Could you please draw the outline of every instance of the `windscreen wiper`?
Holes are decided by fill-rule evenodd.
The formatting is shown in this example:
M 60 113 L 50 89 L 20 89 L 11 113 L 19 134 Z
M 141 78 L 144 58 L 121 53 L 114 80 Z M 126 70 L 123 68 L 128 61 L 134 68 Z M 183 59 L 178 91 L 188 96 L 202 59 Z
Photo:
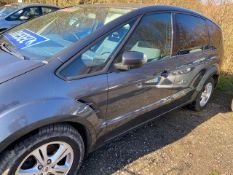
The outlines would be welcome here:
M 6 45 L 5 43 L 1 43 L 0 45 L 0 49 L 6 52 L 19 58 L 25 60 L 25 57 L 20 53 L 15 51 L 11 51 Z

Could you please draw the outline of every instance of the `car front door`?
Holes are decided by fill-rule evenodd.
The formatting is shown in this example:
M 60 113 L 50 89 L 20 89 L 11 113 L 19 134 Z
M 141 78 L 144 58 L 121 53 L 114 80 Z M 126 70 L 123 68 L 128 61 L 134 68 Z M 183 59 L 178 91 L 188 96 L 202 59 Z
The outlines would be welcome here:
M 108 78 L 106 70 L 103 70 L 108 63 L 112 55 L 122 42 L 134 24 L 135 20 L 128 23 L 121 26 L 97 40 L 86 48 L 79 54 L 65 64 L 59 69 L 57 74 L 64 79 L 68 80 L 66 85 L 64 91 L 67 91 L 73 98 L 90 105 L 94 108 L 101 122 L 101 123 L 101 126 L 94 126 L 101 130 L 105 127 L 102 123 L 105 119 L 107 106 L 107 101 L 108 83 L 107 78 Z
M 172 22 L 171 13 L 157 13 L 155 14 L 149 14 L 144 16 L 118 55 L 114 62 L 113 67 L 115 63 L 121 63 L 122 54 L 126 51 L 136 51 L 144 53 L 147 56 L 148 62 L 140 68 L 131 69 L 126 71 L 117 70 L 113 68 L 108 75 L 108 83 L 109 85 L 108 98 L 107 119 L 105 123 L 106 127 L 106 132 L 117 129 L 115 128 L 126 130 L 130 128 L 131 121 L 133 122 L 137 122 L 137 120 L 131 120 L 137 118 L 141 124 L 145 118 L 138 116 L 152 110 L 157 108 L 158 114 L 160 106 L 168 105 L 171 100 L 171 96 L 174 92 L 173 87 L 174 77 L 171 73 L 174 68 L 173 65 L 173 59 L 171 59 L 172 35 Z M 154 118 L 150 116 L 149 118 Z

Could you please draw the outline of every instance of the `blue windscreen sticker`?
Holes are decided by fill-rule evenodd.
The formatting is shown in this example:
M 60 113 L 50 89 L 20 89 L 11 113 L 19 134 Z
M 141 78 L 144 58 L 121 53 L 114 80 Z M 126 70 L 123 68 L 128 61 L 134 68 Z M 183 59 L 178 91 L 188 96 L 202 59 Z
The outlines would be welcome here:
M 32 31 L 25 29 L 22 30 L 10 33 L 8 33 L 4 34 L 4 37 L 10 42 L 16 46 L 21 49 L 27 48 L 41 43 L 50 40 L 47 38 L 42 36 L 32 32 Z

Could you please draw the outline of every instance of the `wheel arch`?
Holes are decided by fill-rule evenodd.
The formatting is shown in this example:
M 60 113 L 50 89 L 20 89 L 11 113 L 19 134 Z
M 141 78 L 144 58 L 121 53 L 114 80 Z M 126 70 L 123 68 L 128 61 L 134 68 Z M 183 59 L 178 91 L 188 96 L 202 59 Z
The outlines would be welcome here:
M 61 123 L 67 123 L 73 126 L 80 134 L 82 136 L 85 143 L 86 149 L 88 152 L 95 145 L 97 136 L 101 130 L 100 126 L 102 121 L 97 115 L 93 109 L 88 105 L 75 100 L 63 99 L 51 99 L 47 101 L 40 101 L 17 106 L 15 108 L 5 112 L 0 115 L 0 121 L 2 124 L 0 131 L 0 139 L 1 137 L 0 146 L 0 153 L 13 144 L 25 138 L 29 135 L 34 134 L 39 131 L 40 128 L 50 125 Z
M 29 131 L 21 135 L 14 136 L 13 135 L 14 139 L 12 142 L 8 142 L 10 143 L 4 145 L 4 147 L 1 147 L 0 155 L 5 151 L 9 149 L 11 149 L 18 143 L 26 139 L 31 136 L 36 134 L 39 133 L 40 129 L 51 125 L 58 125 L 67 124 L 71 126 L 78 131 L 82 138 L 85 146 L 85 154 L 89 153 L 89 151 L 94 143 L 93 144 L 93 139 L 88 128 L 82 123 L 70 121 L 62 121 L 64 122 L 59 121 L 57 122 L 48 124 L 40 126 L 40 127 L 32 129 L 34 130 L 29 130 Z
M 205 71 L 203 72 L 205 72 L 202 77 L 196 88 L 197 91 L 201 91 L 203 87 L 203 86 L 207 80 L 211 77 L 213 78 L 215 82 L 215 86 L 216 86 L 218 81 L 219 75 L 219 68 L 218 64 L 215 64 L 213 65 L 208 69 Z

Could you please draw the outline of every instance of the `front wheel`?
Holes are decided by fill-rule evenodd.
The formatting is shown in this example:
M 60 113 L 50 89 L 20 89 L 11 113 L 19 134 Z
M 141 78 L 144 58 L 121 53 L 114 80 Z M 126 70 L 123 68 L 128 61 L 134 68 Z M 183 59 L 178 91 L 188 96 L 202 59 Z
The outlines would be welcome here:
M 72 126 L 68 125 L 52 125 L 47 127 L 40 129 L 39 133 L 35 134 L 15 145 L 12 149 L 5 151 L 1 157 L 0 164 L 0 174 L 9 175 L 58 175 L 65 175 L 76 174 L 80 166 L 84 156 L 84 144 L 82 139 L 80 135 Z
M 199 93 L 196 98 L 188 107 L 191 109 L 196 111 L 200 111 L 206 107 L 209 101 L 212 96 L 214 90 L 214 86 L 215 82 L 213 78 L 209 78 L 205 83 L 202 89 Z

